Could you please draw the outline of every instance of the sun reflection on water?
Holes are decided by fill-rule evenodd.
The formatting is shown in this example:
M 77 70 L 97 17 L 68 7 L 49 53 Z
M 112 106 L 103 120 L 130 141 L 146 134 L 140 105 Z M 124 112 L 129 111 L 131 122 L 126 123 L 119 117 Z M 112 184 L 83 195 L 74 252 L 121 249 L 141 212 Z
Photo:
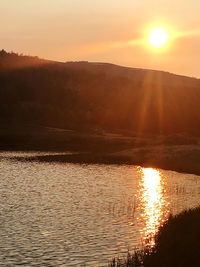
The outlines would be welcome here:
M 168 214 L 168 204 L 164 197 L 164 183 L 161 176 L 160 171 L 152 168 L 142 168 L 141 194 L 141 199 L 142 219 L 144 226 L 141 231 L 143 240 L 147 245 L 154 246 L 154 237 L 156 232 L 158 228 L 163 222 L 166 218 Z

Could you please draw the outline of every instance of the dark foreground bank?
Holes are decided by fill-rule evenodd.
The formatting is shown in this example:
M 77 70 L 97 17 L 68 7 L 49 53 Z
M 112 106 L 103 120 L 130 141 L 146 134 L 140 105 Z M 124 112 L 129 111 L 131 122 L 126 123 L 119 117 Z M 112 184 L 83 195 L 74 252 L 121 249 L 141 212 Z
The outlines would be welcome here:
M 178 215 L 169 218 L 169 219 L 160 229 L 158 233 L 155 238 L 155 247 L 153 250 L 147 249 L 135 252 L 136 253 L 132 255 L 128 254 L 127 258 L 123 259 L 114 258 L 108 267 L 200 267 L 200 255 L 199 257 L 200 249 L 199 245 L 200 235 L 200 207 L 197 208 L 192 210 L 185 211 Z

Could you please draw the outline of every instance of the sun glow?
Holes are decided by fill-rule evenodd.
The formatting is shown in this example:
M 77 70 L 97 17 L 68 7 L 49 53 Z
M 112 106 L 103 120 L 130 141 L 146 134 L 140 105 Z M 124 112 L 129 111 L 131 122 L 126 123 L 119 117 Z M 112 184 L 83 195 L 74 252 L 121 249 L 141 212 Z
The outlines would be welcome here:
M 152 29 L 149 33 L 148 40 L 150 45 L 155 48 L 158 49 L 164 48 L 168 44 L 169 38 L 169 34 L 167 30 L 163 28 L 156 28 Z

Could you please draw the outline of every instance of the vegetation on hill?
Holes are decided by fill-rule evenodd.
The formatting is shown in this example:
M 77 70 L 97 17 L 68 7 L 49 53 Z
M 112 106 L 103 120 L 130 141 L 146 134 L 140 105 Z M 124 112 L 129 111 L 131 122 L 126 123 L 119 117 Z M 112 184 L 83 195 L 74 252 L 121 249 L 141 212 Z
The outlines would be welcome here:
M 0 119 L 1 123 L 7 122 L 24 123 L 71 129 L 93 131 L 102 130 L 116 132 L 123 131 L 127 133 L 138 133 L 173 134 L 177 133 L 200 134 L 200 80 L 158 71 L 127 68 L 109 64 L 99 63 L 77 62 L 62 63 L 39 59 L 36 57 L 30 57 L 7 52 L 3 50 L 0 53 Z

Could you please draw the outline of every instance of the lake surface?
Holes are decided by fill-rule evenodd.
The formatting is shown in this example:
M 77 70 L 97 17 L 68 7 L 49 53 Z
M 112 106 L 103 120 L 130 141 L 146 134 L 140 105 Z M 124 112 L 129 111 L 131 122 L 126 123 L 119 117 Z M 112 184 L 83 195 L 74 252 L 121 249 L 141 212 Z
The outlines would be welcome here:
M 176 172 L 122 165 L 97 165 L 30 162 L 19 161 L 14 157 L 21 156 L 25 157 L 40 154 L 38 153 L 28 153 L 0 152 L 0 266 L 56 266 L 107 266 L 108 260 L 115 256 L 126 254 L 128 249 L 131 251 L 135 248 L 146 242 L 147 237 L 153 235 L 158 227 L 167 217 L 169 213 L 176 214 L 183 210 L 200 205 L 200 177 L 193 175 L 176 173 Z

